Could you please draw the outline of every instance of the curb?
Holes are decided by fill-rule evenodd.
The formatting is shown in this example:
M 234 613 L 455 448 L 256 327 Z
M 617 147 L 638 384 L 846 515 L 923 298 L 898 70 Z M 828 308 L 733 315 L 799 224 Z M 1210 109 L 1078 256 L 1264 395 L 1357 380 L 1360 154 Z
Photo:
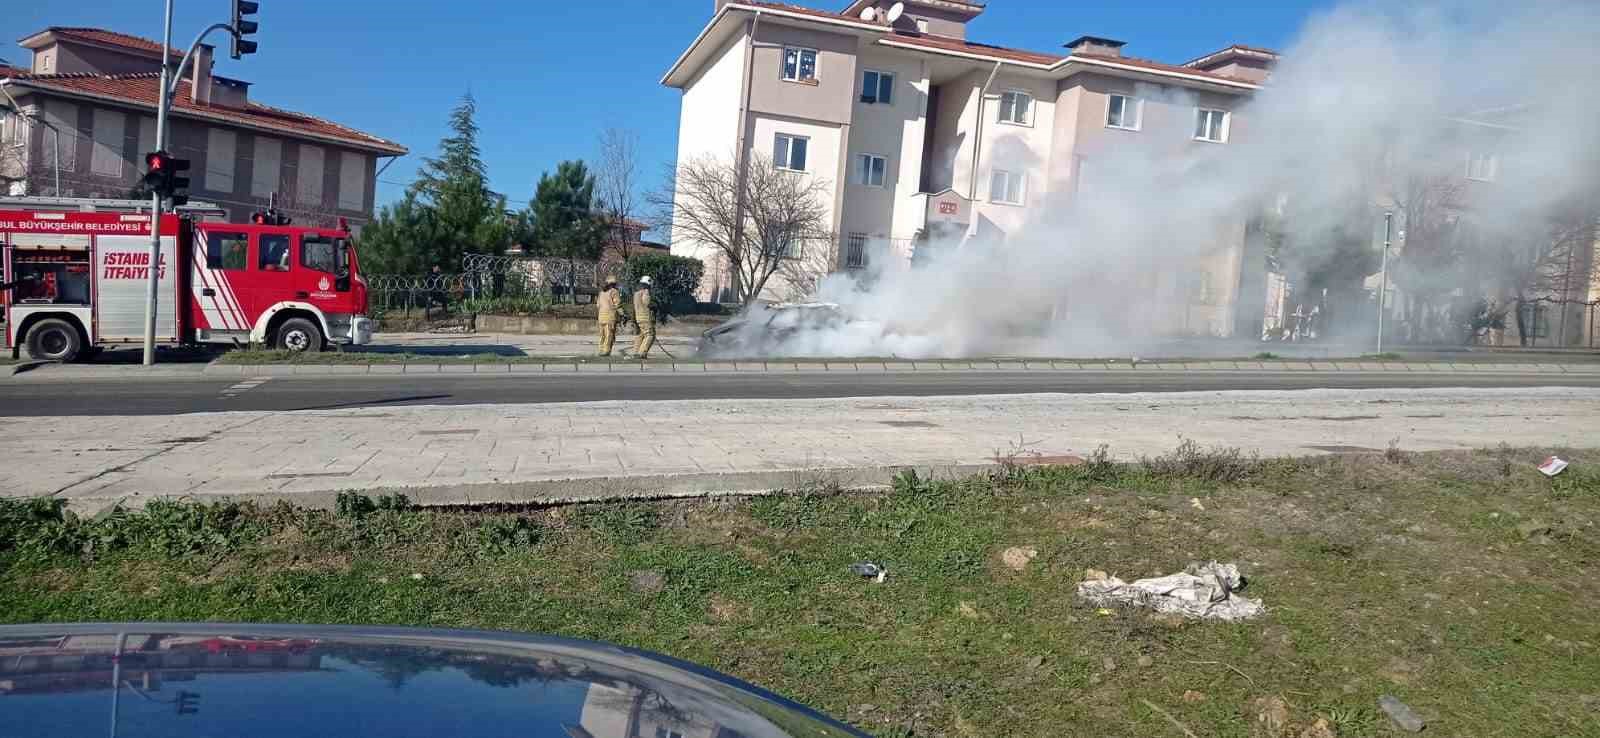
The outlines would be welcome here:
M 545 362 L 340 364 L 225 364 L 214 361 L 205 367 L 203 374 L 221 376 L 321 376 L 430 374 L 520 376 L 548 373 L 578 374 L 705 373 L 728 374 L 817 372 L 830 373 L 964 373 L 968 372 L 1055 373 L 1118 372 L 1183 373 L 1300 373 L 1555 374 L 1600 375 L 1600 364 L 1477 364 L 1437 362 L 1419 363 L 1340 361 L 1269 362 L 1239 361 L 1125 363 L 1121 362 L 1078 362 L 1057 360 L 938 362 L 924 361 L 733 362 L 624 364 L 616 363 Z M 12 372 L 18 373 L 23 365 L 14 365 Z
M 70 504 L 77 511 L 96 511 L 117 504 L 136 509 L 154 499 L 181 499 L 189 501 L 251 501 L 266 505 L 285 501 L 301 507 L 333 510 L 339 493 L 354 491 L 369 495 L 403 493 L 414 504 L 427 507 L 473 507 L 489 505 L 555 505 L 633 500 L 682 499 L 764 495 L 789 490 L 825 488 L 847 491 L 870 491 L 890 488 L 895 476 L 911 468 L 937 479 L 957 479 L 995 470 L 996 464 L 929 466 L 912 465 L 774 470 L 719 473 L 659 474 L 624 477 L 595 477 L 506 482 L 490 482 L 434 486 L 376 486 L 356 489 L 347 484 L 326 490 L 289 493 L 220 492 L 163 496 L 71 497 Z

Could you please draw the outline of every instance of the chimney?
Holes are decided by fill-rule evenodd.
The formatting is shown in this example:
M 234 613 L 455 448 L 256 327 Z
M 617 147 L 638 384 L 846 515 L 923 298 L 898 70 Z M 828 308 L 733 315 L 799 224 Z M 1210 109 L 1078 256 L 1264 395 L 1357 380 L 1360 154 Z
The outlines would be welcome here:
M 1069 42 L 1065 46 L 1074 54 L 1120 57 L 1125 42 L 1106 38 L 1085 35 Z
M 214 50 L 210 45 L 202 44 L 198 48 L 191 63 L 191 99 L 194 104 L 210 104 L 212 95 L 212 66 Z

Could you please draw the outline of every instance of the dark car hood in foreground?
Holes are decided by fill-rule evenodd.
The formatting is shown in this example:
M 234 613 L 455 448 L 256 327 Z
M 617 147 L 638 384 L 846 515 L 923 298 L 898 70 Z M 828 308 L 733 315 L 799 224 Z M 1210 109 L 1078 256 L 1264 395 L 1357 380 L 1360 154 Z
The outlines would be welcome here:
M 844 738 L 864 735 L 796 704 L 739 681 L 675 659 L 598 643 L 512 633 L 369 627 L 164 624 L 0 626 L 0 734 L 44 738 L 67 736 L 278 738 L 287 736 L 396 737 L 499 736 L 526 738 Z

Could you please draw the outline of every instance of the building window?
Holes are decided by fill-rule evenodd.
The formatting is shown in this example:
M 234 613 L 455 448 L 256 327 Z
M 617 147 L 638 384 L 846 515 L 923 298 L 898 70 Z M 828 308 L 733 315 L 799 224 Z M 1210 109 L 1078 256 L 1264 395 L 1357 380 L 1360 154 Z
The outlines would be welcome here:
M 807 138 L 778 133 L 775 137 L 774 154 L 774 166 L 779 169 L 795 171 L 805 171 L 808 142 Z
M 261 198 L 268 198 L 279 191 L 282 161 L 282 144 L 280 140 L 257 136 L 254 140 L 254 149 L 251 182 L 251 196 Z
M 206 267 L 210 269 L 231 270 L 245 270 L 247 264 L 248 236 L 243 233 L 206 232 Z
M 1481 181 L 1495 181 L 1498 171 L 1498 156 L 1492 153 L 1474 152 L 1469 155 L 1466 175 L 1469 179 Z
M 367 185 L 367 157 L 358 153 L 346 151 L 341 153 L 339 189 L 337 201 L 340 208 L 345 210 L 358 211 L 364 210 Z
M 802 256 L 802 245 L 799 239 L 789 230 L 781 224 L 775 224 L 767 227 L 763 243 L 769 254 L 782 258 L 798 258 Z
M 684 734 L 678 731 L 669 729 L 662 727 L 657 727 L 655 730 L 655 738 L 684 738 Z
M 1001 94 L 999 113 L 999 121 L 1020 125 L 1030 125 L 1033 99 L 1028 93 L 1017 91 L 1008 91 Z
M 787 81 L 804 82 L 815 82 L 817 78 L 817 51 L 812 49 L 785 47 L 783 53 L 782 79 Z
M 260 235 L 259 240 L 258 269 L 266 271 L 286 272 L 290 270 L 290 260 L 289 235 Z
M 296 192 L 295 197 L 297 204 L 314 207 L 321 205 L 323 201 L 324 167 L 325 153 L 321 148 L 301 143 L 299 149 L 298 168 L 296 174 Z
M 1226 141 L 1228 130 L 1229 115 L 1226 111 L 1210 109 L 1197 109 L 1195 136 L 1197 140 L 1221 143 Z
M 236 158 L 237 135 L 233 131 L 213 128 L 208 131 L 207 149 L 205 155 L 204 188 L 214 192 L 232 194 L 235 188 Z
M 890 73 L 867 70 L 863 74 L 863 82 L 860 100 L 864 103 L 873 104 L 893 104 L 893 89 L 895 81 L 895 75 Z
M 119 110 L 96 108 L 92 112 L 92 139 L 90 171 L 94 174 L 107 177 L 122 178 L 124 171 L 124 138 L 127 115 Z
M 880 188 L 885 186 L 887 163 L 886 157 L 870 154 L 862 154 L 857 157 L 856 175 L 858 184 Z
M 49 161 L 51 147 L 57 147 L 60 169 L 64 171 L 76 171 L 79 132 L 78 123 L 78 109 L 75 105 L 50 98 L 44 104 L 44 119 L 49 124 L 46 128 L 45 155 Z
M 1106 123 L 1107 127 L 1131 130 L 1138 130 L 1140 126 L 1141 100 L 1130 96 L 1121 94 L 1111 94 L 1108 99 L 1108 110 Z
M 862 233 L 850 233 L 847 238 L 844 259 L 844 266 L 848 268 L 865 268 L 867 261 L 867 235 Z
M 1025 194 L 1025 181 L 1022 174 L 1003 170 L 994 170 L 991 180 L 990 198 L 991 202 L 1016 205 L 1022 205 Z
M 26 145 L 29 131 L 27 119 L 20 113 L 13 113 L 5 116 L 3 132 L 0 132 L 0 144 L 8 145 L 12 147 L 21 147 Z

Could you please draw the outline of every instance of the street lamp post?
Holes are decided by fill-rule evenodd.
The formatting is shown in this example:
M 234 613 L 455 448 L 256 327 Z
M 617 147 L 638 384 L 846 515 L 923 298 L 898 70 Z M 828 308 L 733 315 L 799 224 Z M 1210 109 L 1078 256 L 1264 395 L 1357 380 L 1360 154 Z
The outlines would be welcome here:
M 1391 246 L 1393 215 L 1392 211 L 1386 211 L 1384 215 L 1385 229 L 1381 267 L 1381 275 L 1380 288 L 1378 296 L 1377 353 L 1383 353 L 1383 347 L 1385 312 L 1385 303 L 1388 283 L 1387 266 Z

